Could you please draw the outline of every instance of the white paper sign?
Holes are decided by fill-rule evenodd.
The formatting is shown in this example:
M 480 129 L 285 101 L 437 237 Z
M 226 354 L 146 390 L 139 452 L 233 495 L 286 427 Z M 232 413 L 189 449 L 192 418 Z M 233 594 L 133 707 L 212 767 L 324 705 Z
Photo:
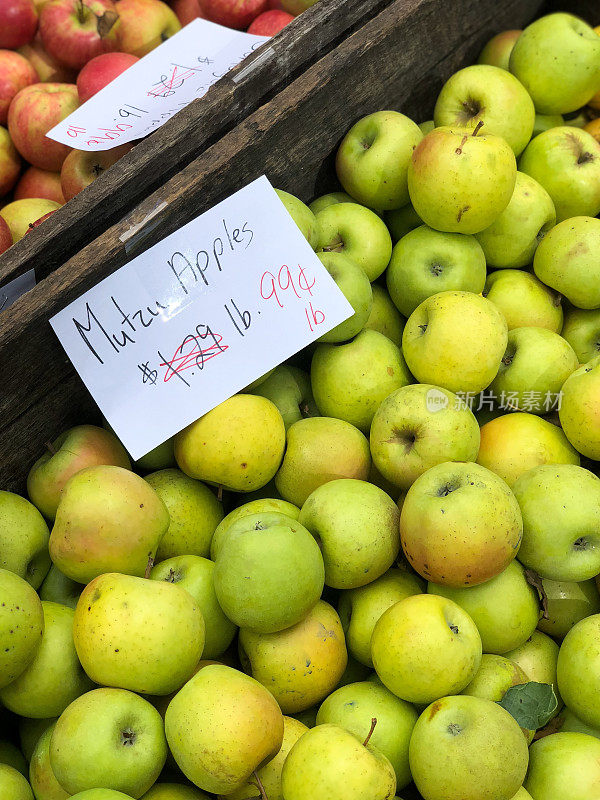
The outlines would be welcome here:
M 4 311 L 20 297 L 36 285 L 35 272 L 33 268 L 3 286 L 0 287 L 0 312 Z
M 96 402 L 135 460 L 350 316 L 354 311 L 301 233 L 264 176 L 206 212 L 118 270 L 52 318 L 51 323 L 67 353 Z
M 106 150 L 143 137 L 154 131 L 195 99 L 204 95 L 213 84 L 269 38 L 230 29 L 202 19 L 196 19 L 129 68 L 65 119 L 48 132 L 48 138 L 80 150 L 96 151 Z

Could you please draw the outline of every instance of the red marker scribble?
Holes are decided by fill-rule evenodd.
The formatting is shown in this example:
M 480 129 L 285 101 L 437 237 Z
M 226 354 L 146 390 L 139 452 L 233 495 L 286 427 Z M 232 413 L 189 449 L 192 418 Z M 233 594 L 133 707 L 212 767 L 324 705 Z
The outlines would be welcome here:
M 178 74 L 179 65 L 175 65 L 170 78 L 166 76 L 162 76 L 161 80 L 155 85 L 160 88 L 149 90 L 146 95 L 156 97 L 168 97 L 172 95 L 176 89 L 179 89 L 187 79 L 194 75 L 194 71 L 190 69 Z M 174 84 L 178 81 L 177 85 Z
M 209 330 L 205 336 L 188 335 L 177 349 L 171 361 L 162 361 L 159 366 L 166 368 L 163 380 L 166 384 L 174 375 L 181 377 L 181 373 L 192 368 L 203 369 L 205 364 L 211 359 L 227 350 L 229 346 L 222 343 L 223 336 Z M 201 340 L 210 335 L 212 342 L 203 348 Z M 187 351 L 185 346 L 192 346 Z

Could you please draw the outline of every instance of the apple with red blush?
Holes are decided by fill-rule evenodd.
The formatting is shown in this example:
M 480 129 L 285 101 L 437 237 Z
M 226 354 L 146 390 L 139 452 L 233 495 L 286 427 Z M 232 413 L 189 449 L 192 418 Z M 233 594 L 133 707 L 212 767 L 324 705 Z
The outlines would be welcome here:
M 8 225 L 2 217 L 0 217 L 0 254 L 6 251 L 13 243 L 12 235 L 10 229 Z
M 141 57 L 153 50 L 181 29 L 181 24 L 172 8 L 160 0 L 117 0 L 117 10 L 120 17 L 119 50 L 128 53 Z
M 12 50 L 2 49 L 0 53 L 0 124 L 6 126 L 9 106 L 13 98 L 19 91 L 27 86 L 38 82 L 39 78 L 31 63 L 19 53 Z
M 97 56 L 88 61 L 79 73 L 76 82 L 80 103 L 84 103 L 140 59 L 136 56 L 128 53 L 118 52 L 113 52 Z
M 248 29 L 248 33 L 257 35 L 270 36 L 274 36 L 295 18 L 292 15 L 282 10 L 271 9 L 260 14 L 251 24 Z
M 261 14 L 269 9 L 269 0 L 202 0 L 202 7 L 207 19 L 218 24 L 235 29 L 247 29 L 250 24 Z
M 171 6 L 182 26 L 189 24 L 192 21 L 197 18 L 206 18 L 201 6 L 200 0 L 173 0 Z
M 25 234 L 26 235 L 31 232 L 34 228 L 36 228 L 47 219 L 54 214 L 57 209 L 55 209 L 48 212 L 33 222 L 29 223 L 28 229 Z
M 103 172 L 115 163 L 132 148 L 132 144 L 128 143 L 106 151 L 92 152 L 72 150 L 64 161 L 61 171 L 61 184 L 64 197 L 68 201 L 90 184 Z
M 51 200 L 63 204 L 66 202 L 62 192 L 60 173 L 43 170 L 36 167 L 29 166 L 21 176 L 16 185 L 13 194 L 15 200 L 30 198 L 37 198 Z
M 20 172 L 21 164 L 21 160 L 7 129 L 0 125 L 0 197 L 3 197 L 11 191 L 16 183 Z
M 37 73 L 39 82 L 75 83 L 76 72 L 65 66 L 51 56 L 44 48 L 39 31 L 32 41 L 20 48 L 18 52 L 29 61 Z
M 0 48 L 14 50 L 26 44 L 32 40 L 38 27 L 38 14 L 33 0 L 0 0 Z
M 39 25 L 42 42 L 47 52 L 58 61 L 75 70 L 79 70 L 91 59 L 101 54 L 118 50 L 120 21 L 116 6 L 111 0 L 51 0 L 43 6 L 40 14 Z

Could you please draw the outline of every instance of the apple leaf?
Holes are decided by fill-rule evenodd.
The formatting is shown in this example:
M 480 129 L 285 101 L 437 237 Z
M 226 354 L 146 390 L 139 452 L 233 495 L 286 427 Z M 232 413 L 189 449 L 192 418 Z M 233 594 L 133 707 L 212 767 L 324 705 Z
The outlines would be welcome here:
M 546 725 L 557 710 L 558 701 L 551 685 L 545 683 L 530 682 L 510 687 L 498 704 L 512 715 L 521 727 L 528 730 L 536 730 Z

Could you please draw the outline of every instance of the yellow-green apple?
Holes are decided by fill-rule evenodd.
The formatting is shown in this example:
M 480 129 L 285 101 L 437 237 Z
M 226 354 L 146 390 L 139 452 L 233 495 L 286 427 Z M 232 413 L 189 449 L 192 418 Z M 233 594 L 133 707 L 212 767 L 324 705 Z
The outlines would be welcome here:
M 365 436 L 354 426 L 342 420 L 326 417 L 316 417 L 299 420 L 288 429 L 286 451 L 280 468 L 275 477 L 275 484 L 282 498 L 300 507 L 315 489 L 329 481 L 344 478 L 367 480 L 371 461 L 368 442 Z
M 232 0 L 202 0 L 202 8 L 206 18 L 215 23 L 236 29 L 246 29 L 258 15 L 269 9 L 268 0 Z
M 423 302 L 433 295 L 443 291 L 458 290 L 480 294 L 484 288 L 486 273 L 486 261 L 482 248 L 474 237 L 456 233 L 445 233 L 421 225 L 405 235 L 394 247 L 386 276 L 387 287 L 392 300 L 400 312 L 407 317 Z
M 120 22 L 116 4 L 111 0 L 47 0 L 40 11 L 39 27 L 42 43 L 49 54 L 72 69 L 79 70 L 91 59 L 104 53 L 118 50 L 119 44 Z
M 169 513 L 170 521 L 169 527 L 159 542 L 155 560 L 160 561 L 176 556 L 187 555 L 195 555 L 205 557 L 209 555 L 211 539 L 218 524 L 223 520 L 224 514 L 222 504 L 211 490 L 205 484 L 186 475 L 178 469 L 164 469 L 147 475 L 145 479 L 164 503 Z
M 478 61 L 479 64 L 487 64 L 508 70 L 510 54 L 517 40 L 522 32 L 522 30 L 511 29 L 495 35 L 486 43 L 479 56 Z
M 557 680 L 557 663 L 559 647 L 553 639 L 536 629 L 526 642 L 514 649 L 504 654 L 504 657 L 517 664 L 527 675 L 530 681 L 551 684 L 558 700 L 558 710 L 562 705 L 562 699 L 559 694 Z
M 264 486 L 275 474 L 280 465 L 284 451 L 286 438 L 285 425 L 277 407 L 266 398 L 248 394 L 238 394 L 221 403 L 177 434 L 174 441 L 175 458 L 180 469 L 188 476 L 235 491 L 248 492 Z
M 328 482 L 314 490 L 303 504 L 298 521 L 307 528 L 319 542 L 325 567 L 325 583 L 331 587 L 341 589 L 352 589 L 369 583 L 384 574 L 392 565 L 400 549 L 399 512 L 397 505 L 383 490 L 365 481 L 350 479 L 341 479 Z
M 19 718 L 18 723 L 19 740 L 21 749 L 27 761 L 31 761 L 32 756 L 38 741 L 41 736 L 48 727 L 52 726 L 56 719 L 39 720 L 28 718 Z
M 319 546 L 309 531 L 296 521 L 271 523 L 267 520 L 252 525 L 253 516 L 238 521 L 236 532 L 231 527 L 216 557 L 213 578 L 217 600 L 228 618 L 237 625 L 261 633 L 274 633 L 300 622 L 318 601 L 323 590 L 325 571 Z M 248 527 L 240 528 L 245 522 Z
M 424 224 L 423 220 L 419 217 L 411 203 L 408 203 L 401 208 L 385 212 L 384 219 L 390 232 L 393 243 L 395 243 L 412 230 Z
M 297 521 L 300 511 L 299 507 L 280 499 L 263 498 L 251 501 L 240 506 L 229 513 L 217 526 L 210 544 L 210 557 L 214 561 L 217 556 L 221 545 L 229 529 L 240 520 L 250 515 L 279 514 Z M 260 522 L 260 516 L 255 520 Z
M 385 224 L 375 212 L 357 203 L 335 203 L 321 210 L 316 216 L 319 237 L 317 250 L 320 252 L 344 254 L 363 270 L 371 282 L 380 276 L 388 265 L 392 250 L 391 237 Z
M 27 485 L 29 497 L 46 518 L 53 520 L 61 498 L 62 489 L 70 478 L 83 468 L 96 465 L 113 465 L 129 470 L 131 466 L 128 454 L 114 434 L 102 428 L 92 425 L 79 425 L 64 432 L 48 445 L 47 450 L 35 463 L 28 474 Z
M 317 0 L 281 0 L 281 7 L 292 15 L 296 16 L 314 5 Z
M 38 76 L 39 82 L 44 82 L 75 83 L 76 73 L 49 55 L 42 44 L 41 37 L 38 32 L 31 42 L 19 48 L 18 52 L 26 58 L 34 68 Z
M 283 716 L 271 693 L 255 680 L 232 668 L 222 665 L 208 665 L 201 669 L 175 696 L 166 710 L 165 727 L 169 748 L 182 772 L 197 786 L 206 791 L 229 794 L 244 785 L 254 771 L 276 755 L 281 748 L 284 729 Z
M 372 306 L 372 289 L 369 279 L 362 268 L 352 259 L 340 252 L 320 252 L 319 258 L 325 268 L 352 307 L 354 312 L 349 318 L 341 322 L 325 334 L 320 337 L 319 342 L 341 342 L 350 339 L 361 331 L 369 318 Z
M 0 796 L 12 800 L 34 800 L 34 796 L 30 784 L 22 774 L 17 769 L 12 766 L 0 764 Z
M 61 167 L 60 176 L 62 192 L 66 200 L 71 199 L 89 185 L 114 164 L 124 155 L 131 150 L 132 145 L 127 143 L 106 151 L 90 152 L 73 149 L 66 157 Z
M 595 216 L 600 210 L 600 143 L 587 131 L 568 126 L 550 128 L 533 139 L 522 154 L 519 164 L 520 171 L 529 175 L 544 187 L 550 196 L 554 204 L 557 222 L 584 215 Z
M 535 800 L 555 800 L 559 797 L 563 800 L 576 800 L 593 797 L 600 782 L 600 741 L 594 737 L 582 733 L 568 732 L 560 732 L 545 737 L 534 743 L 530 750 L 530 759 L 528 773 L 524 785 Z
M 565 314 L 564 323 L 561 334 L 569 343 L 576 353 L 580 364 L 584 364 L 600 354 L 600 309 L 590 309 L 584 310 L 576 308 L 569 308 Z
M 5 127 L 0 126 L 0 197 L 2 197 L 12 190 L 18 179 L 21 167 L 21 160 L 14 144 L 8 131 Z
M 497 66 L 482 63 L 466 67 L 453 74 L 445 83 L 437 99 L 434 111 L 434 122 L 436 127 L 446 126 L 451 128 L 455 126 L 471 130 L 483 123 L 484 133 L 500 137 L 506 141 L 517 157 L 524 149 L 532 136 L 535 113 L 533 101 L 522 84 L 507 70 Z
M 423 590 L 416 575 L 397 569 L 390 569 L 376 580 L 364 586 L 340 592 L 338 611 L 344 631 L 349 652 L 361 663 L 372 668 L 373 664 L 371 656 L 371 638 L 375 625 L 384 612 L 393 605 L 411 595 L 421 594 Z
M 519 552 L 519 560 L 526 566 L 535 570 L 543 577 L 555 580 L 582 581 L 593 577 L 600 572 L 600 478 L 582 467 L 564 464 L 537 466 L 519 477 L 512 488 L 521 509 L 523 521 L 523 538 Z
M 164 503 L 148 483 L 129 470 L 114 466 L 91 466 L 83 469 L 73 475 L 64 485 L 50 538 L 50 551 L 53 561 L 63 573 L 77 582 L 84 583 L 103 573 L 114 571 L 141 576 L 145 574 L 149 559 L 154 559 L 159 542 L 169 526 L 169 514 Z
M 38 14 L 33 0 L 5 0 L 0 7 L 0 48 L 4 48 L 14 50 L 28 43 L 35 35 L 38 25 Z
M 408 751 L 411 734 L 418 717 L 416 709 L 409 703 L 397 697 L 383 686 L 369 681 L 348 684 L 334 691 L 320 706 L 316 719 L 317 725 L 330 724 L 337 725 L 349 731 L 359 738 L 365 739 L 364 731 L 369 731 L 373 717 L 377 720 L 370 742 L 376 749 L 388 758 L 394 769 L 398 791 L 411 782 L 411 776 L 408 760 Z
M 58 782 L 50 764 L 50 742 L 55 725 L 53 723 L 40 737 L 32 754 L 29 772 L 29 780 L 35 796 L 41 800 L 68 800 L 71 796 Z
M 8 225 L 2 216 L 0 216 L 0 255 L 13 245 L 13 240 L 11 231 Z
M 377 284 L 372 284 L 372 291 L 373 302 L 368 320 L 364 325 L 364 329 L 373 330 L 383 334 L 399 347 L 401 347 L 402 335 L 404 327 L 405 321 L 398 311 L 385 288 Z
M 0 607 L 0 638 L 5 645 L 0 649 L 0 688 L 4 688 L 18 678 L 32 662 L 41 643 L 44 627 L 44 617 L 40 599 L 32 587 L 24 580 L 10 570 L 0 569 L 0 593 L 2 600 Z
M 32 585 L 35 590 L 40 586 L 50 567 L 50 558 L 48 552 L 49 533 L 47 525 L 39 511 L 27 500 L 16 494 L 0 490 L 0 568 L 12 571 Z
M 600 381 L 600 356 L 596 356 L 573 373 L 563 384 L 561 403 L 559 414 L 561 424 L 569 442 L 583 455 L 596 460 L 600 460 L 600 417 L 597 400 Z
M 107 573 L 91 581 L 82 592 L 75 611 L 73 635 L 78 656 L 85 671 L 96 683 L 130 689 L 137 692 L 164 695 L 178 690 L 191 675 L 203 652 L 205 627 L 203 617 L 195 598 L 183 588 L 167 581 L 156 581 L 115 573 Z
M 253 21 L 248 28 L 247 32 L 255 35 L 274 36 L 293 20 L 294 16 L 280 9 L 270 9 L 260 13 Z
M 162 718 L 157 710 L 146 700 L 130 691 L 111 688 L 99 688 L 86 693 L 72 702 L 59 717 L 50 739 L 50 765 L 59 783 L 70 794 L 100 787 L 126 792 L 135 798 L 141 797 L 155 782 L 165 762 L 167 750 Z
M 265 397 L 275 404 L 280 412 L 287 430 L 293 423 L 305 417 L 318 416 L 319 412 L 314 400 L 309 375 L 297 367 L 287 364 L 282 364 L 275 369 L 266 380 L 252 390 L 252 393 Z
M 396 780 L 394 769 L 388 758 L 369 741 L 369 729 L 373 723 L 367 723 L 366 728 L 357 735 L 338 725 L 324 723 L 307 732 L 292 748 L 286 759 L 282 774 L 282 787 L 285 800 L 386 800 L 395 796 Z
M 61 207 L 61 203 L 45 199 L 28 198 L 26 199 L 16 200 L 6 205 L 0 209 L 0 215 L 8 225 L 12 236 L 13 242 L 19 241 L 29 230 L 36 221 L 48 214 Z
M 576 623 L 563 640 L 558 656 L 557 669 L 558 687 L 566 705 L 582 721 L 595 728 L 600 727 L 600 704 L 597 699 L 600 683 L 600 652 L 598 646 L 600 638 L 600 614 L 594 614 Z
M 57 83 L 36 83 L 21 90 L 14 98 L 9 109 L 8 122 L 8 129 L 15 146 L 24 159 L 34 166 L 54 172 L 59 171 L 63 162 L 70 150 L 68 146 L 52 140 L 46 136 L 48 131 L 72 113 L 79 105 L 77 90 L 75 84 Z
M 533 326 L 550 330 L 556 333 L 561 333 L 563 321 L 563 311 L 561 301 L 561 295 L 549 288 L 529 272 L 516 269 L 499 269 L 490 273 L 486 281 L 483 294 L 499 308 L 506 320 L 509 331 L 516 328 Z
M 119 50 L 136 56 L 140 58 L 153 50 L 181 29 L 181 25 L 174 12 L 168 5 L 160 0 L 118 0 L 117 6 L 120 22 L 118 45 Z
M 0 740 L 0 763 L 12 766 L 27 778 L 28 775 L 28 764 L 22 752 L 12 741 L 4 740 Z
M 75 582 L 61 573 L 59 569 L 53 564 L 51 567 L 39 589 L 40 599 L 60 603 L 71 608 L 75 608 L 84 585 Z
M 589 725 L 578 718 L 570 709 L 565 706 L 559 715 L 560 727 L 560 732 L 573 732 L 584 733 L 600 739 L 600 729 Z
M 371 639 L 371 654 L 376 672 L 383 684 L 397 696 L 409 702 L 426 704 L 446 695 L 458 693 L 471 681 L 479 668 L 482 652 L 481 639 L 474 622 L 464 610 L 447 598 L 425 594 L 411 595 L 393 605 L 377 620 Z
M 5 707 L 22 716 L 41 719 L 59 716 L 66 707 L 79 696 L 93 688 L 93 683 L 84 672 L 78 659 L 73 640 L 73 626 L 74 610 L 66 606 L 52 602 L 42 601 L 44 620 L 44 633 L 33 659 L 27 667 L 12 683 L 0 690 L 0 699 Z
M 165 783 L 157 783 L 144 794 L 142 800 L 209 800 L 208 796 L 200 790 L 187 784 Z
M 320 343 L 314 352 L 311 364 L 311 383 L 315 401 L 321 413 L 326 416 L 342 419 L 354 425 L 365 433 L 368 433 L 375 413 L 382 401 L 395 390 L 412 382 L 412 377 L 409 372 L 399 347 L 378 331 L 364 329 L 350 342 L 335 344 Z
M 600 598 L 595 580 L 588 580 L 580 582 L 564 581 L 555 581 L 543 578 L 542 583 L 547 602 L 547 610 L 548 618 L 541 618 L 538 624 L 540 630 L 557 639 L 562 639 L 577 622 L 592 615 L 600 613 Z
M 364 681 L 369 679 L 378 680 L 375 674 L 371 668 L 365 666 L 349 655 L 346 667 L 335 689 L 340 688 L 351 683 L 355 683 L 359 681 Z
M 475 234 L 490 226 L 507 206 L 513 193 L 516 177 L 516 163 L 514 154 L 509 144 L 500 137 L 485 133 L 479 134 L 479 129 L 440 127 L 433 130 L 422 140 L 413 153 L 408 175 L 409 197 L 417 213 L 426 225 L 441 231 Z
M 524 569 L 518 561 L 513 560 L 500 574 L 480 585 L 454 588 L 430 582 L 427 589 L 430 594 L 446 597 L 461 607 L 474 621 L 481 637 L 484 652 L 492 654 L 504 654 L 523 644 L 531 635 L 536 628 L 540 614 L 538 599 L 534 589 L 528 583 Z
M 342 626 L 337 611 L 321 599 L 301 622 L 288 629 L 270 634 L 255 633 L 246 629 L 240 630 L 239 639 L 240 658 L 245 671 L 249 673 L 272 693 L 284 713 L 291 714 L 308 709 L 328 696 L 339 683 L 347 664 L 347 653 Z
M 172 437 L 150 451 L 135 462 L 136 468 L 143 472 L 147 472 L 170 468 L 176 466 L 174 451 L 174 442 Z
M 29 61 L 19 53 L 9 50 L 0 50 L 0 125 L 6 125 L 8 117 L 8 109 L 13 98 L 23 88 L 39 81 L 37 73 Z
M 499 476 L 511 487 L 522 474 L 535 467 L 545 464 L 580 464 L 579 455 L 569 442 L 560 427 L 534 414 L 520 412 L 504 414 L 488 422 L 481 427 L 481 440 L 477 462 Z
M 130 795 L 110 789 L 101 789 L 97 788 L 83 791 L 71 796 L 71 800 L 97 800 L 133 800 Z
M 317 248 L 319 235 L 318 234 L 318 225 L 315 215 L 311 209 L 296 196 L 282 190 L 276 189 L 276 193 L 287 211 L 314 251 Z
M 562 115 L 558 114 L 547 115 L 536 113 L 532 138 L 547 130 L 556 127 L 564 126 L 566 124 Z
M 393 484 L 407 490 L 417 478 L 434 465 L 450 460 L 471 461 L 475 459 L 479 446 L 479 425 L 467 404 L 460 404 L 457 397 L 450 391 L 428 384 L 411 384 L 395 391 L 382 402 L 374 415 L 370 435 L 370 447 L 374 464 L 382 475 Z
M 508 343 L 497 374 L 490 386 L 490 390 L 493 396 L 500 399 L 501 407 L 509 407 L 523 411 L 542 414 L 558 408 L 560 404 L 560 390 L 566 380 L 578 367 L 578 358 L 569 343 L 558 334 L 545 328 L 531 326 L 511 329 L 508 333 Z
M 21 176 L 15 187 L 13 195 L 14 199 L 18 200 L 32 198 L 51 200 L 61 204 L 65 204 L 65 199 L 61 189 L 60 173 L 43 170 L 36 167 L 28 167 Z
M 502 656 L 491 654 L 483 654 L 479 669 L 471 683 L 462 691 L 462 695 L 470 695 L 497 702 L 501 700 L 510 687 L 520 685 L 528 682 L 528 677 L 522 669 L 517 664 Z
M 504 708 L 489 700 L 471 696 L 442 697 L 423 711 L 416 724 L 411 739 L 409 753 L 410 768 L 416 785 L 421 794 L 429 800 L 464 800 L 468 798 L 512 798 L 523 783 L 528 766 L 528 748 L 526 740 L 517 722 Z
M 409 369 L 419 382 L 442 387 L 454 392 L 477 393 L 489 385 L 497 373 L 508 342 L 507 324 L 502 314 L 494 304 L 486 298 L 470 292 L 458 291 L 446 291 L 432 296 L 419 305 L 408 319 L 403 334 L 402 349 Z
M 96 56 L 87 61 L 78 74 L 76 82 L 79 100 L 83 104 L 127 69 L 140 59 L 134 55 L 121 52 L 107 52 Z
M 562 114 L 576 110 L 587 103 L 600 88 L 600 39 L 589 25 L 576 16 L 565 13 L 555 13 L 540 18 L 526 28 L 515 44 L 510 56 L 509 69 L 523 84 L 533 99 L 537 111 L 546 114 Z
M 339 180 L 346 192 L 358 202 L 373 209 L 382 210 L 398 209 L 409 202 L 407 179 L 408 167 L 413 151 L 423 137 L 421 130 L 410 118 L 396 111 L 386 110 L 376 112 L 362 118 L 352 126 L 340 144 L 336 157 L 336 171 Z
M 353 198 L 345 192 L 339 191 L 337 192 L 331 192 L 316 198 L 309 204 L 309 208 L 315 215 L 322 210 L 330 205 L 345 202 L 354 202 Z
M 419 127 L 423 134 L 423 135 L 427 135 L 429 133 L 435 128 L 435 124 L 433 119 L 432 119 L 419 123 Z
M 456 588 L 481 584 L 502 572 L 515 557 L 521 541 L 523 526 L 519 505 L 509 486 L 491 471 L 475 463 L 446 462 L 432 467 L 415 481 L 408 491 L 402 508 L 400 526 L 402 547 L 409 561 L 419 574 L 433 582 Z

